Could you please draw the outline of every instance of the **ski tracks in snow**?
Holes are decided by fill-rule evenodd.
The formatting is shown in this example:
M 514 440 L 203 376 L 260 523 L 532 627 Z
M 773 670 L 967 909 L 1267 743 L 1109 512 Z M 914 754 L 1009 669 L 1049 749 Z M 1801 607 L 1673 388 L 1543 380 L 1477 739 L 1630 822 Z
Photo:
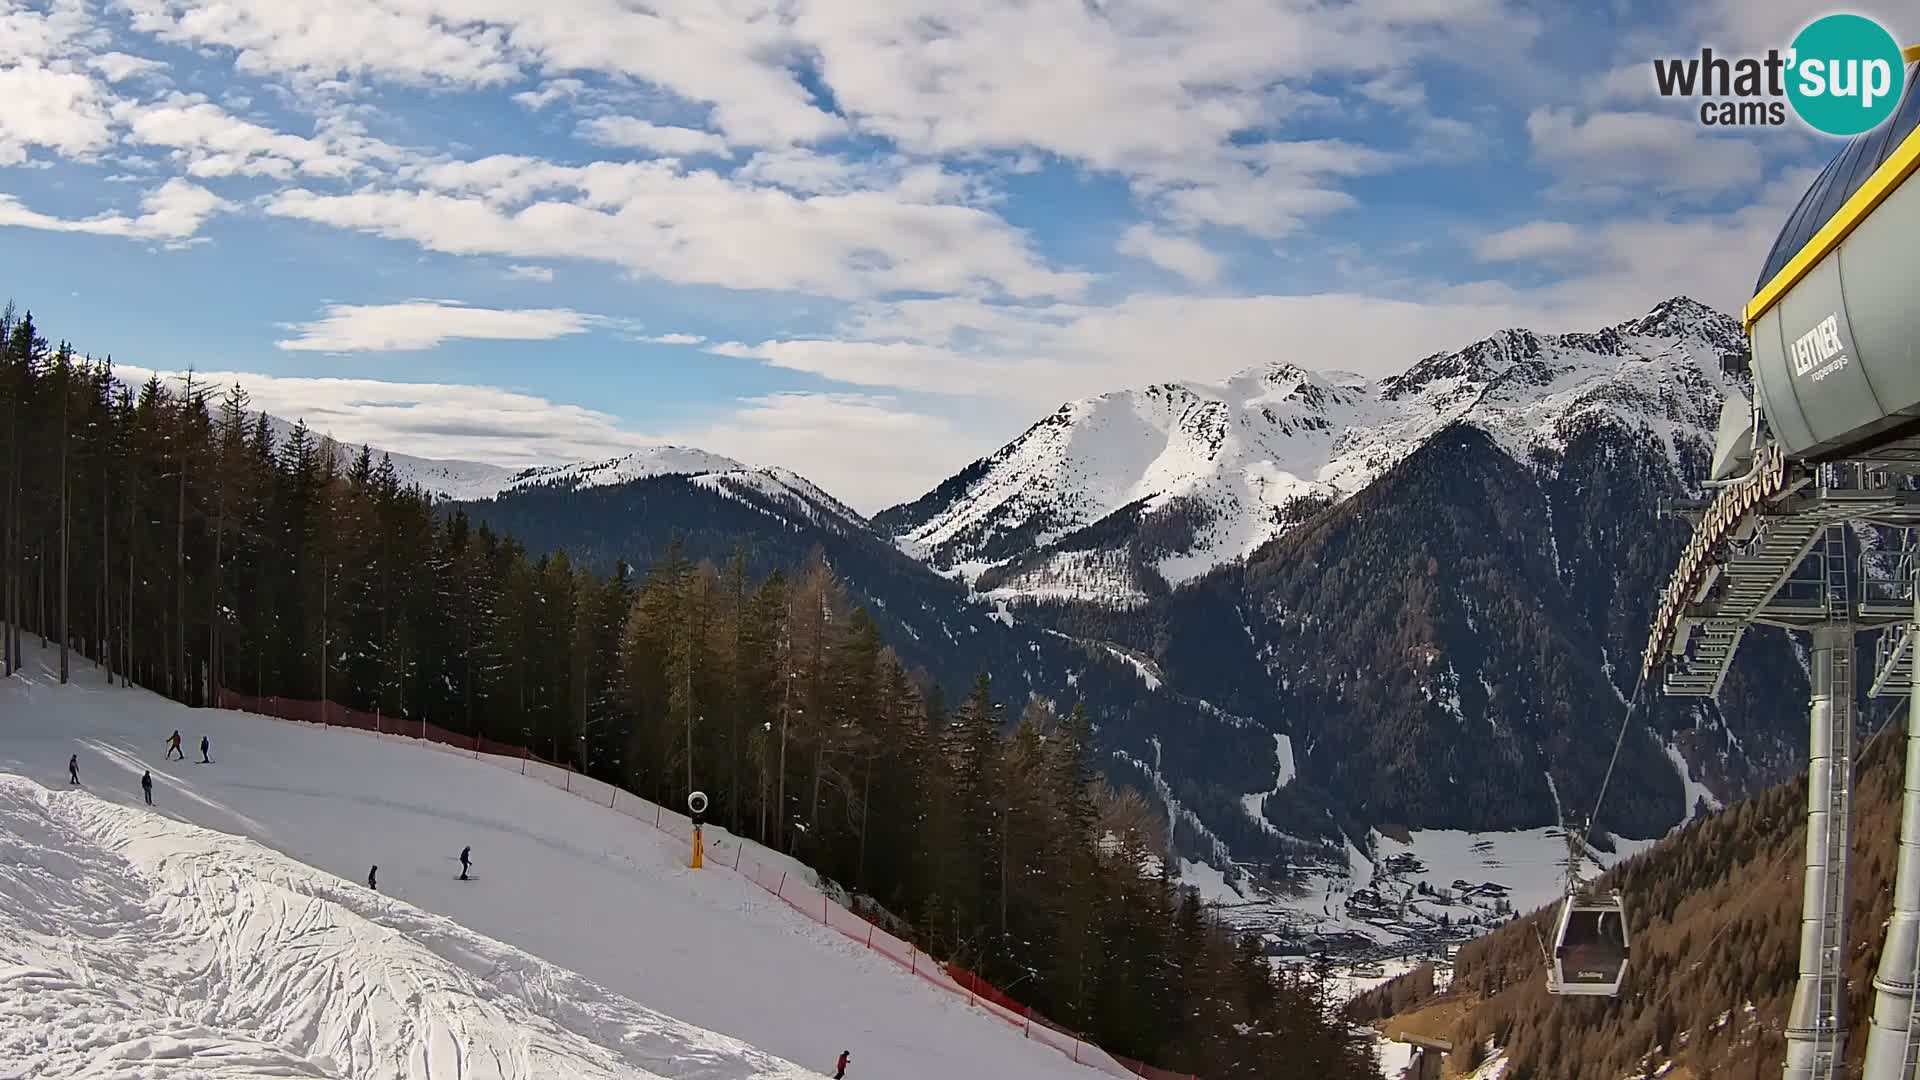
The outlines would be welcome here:
M 333 1077 L 375 1080 L 488 1080 L 672 1076 L 689 1080 L 801 1080 L 816 1075 L 729 1038 L 668 1018 L 552 965 L 437 916 L 301 865 L 254 843 L 74 792 L 52 792 L 20 777 L 0 775 L 0 1078 L 191 1077 L 212 1080 L 265 1077 Z

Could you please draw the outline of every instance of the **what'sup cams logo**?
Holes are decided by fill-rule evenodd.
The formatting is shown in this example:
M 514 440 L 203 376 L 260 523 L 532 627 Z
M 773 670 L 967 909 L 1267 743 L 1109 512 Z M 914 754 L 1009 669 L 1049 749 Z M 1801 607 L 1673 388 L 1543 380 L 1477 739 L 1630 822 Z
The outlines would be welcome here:
M 1835 14 L 1818 19 L 1801 30 L 1787 50 L 1770 49 L 1764 56 L 1726 57 L 1704 47 L 1698 57 L 1658 59 L 1653 62 L 1656 87 L 1661 97 L 1698 98 L 1700 123 L 1709 126 L 1781 126 L 1787 122 L 1788 107 L 1813 129 L 1832 136 L 1849 137 L 1875 128 L 1892 116 L 1905 88 L 1906 69 L 1900 44 L 1888 30 L 1870 18 L 1851 14 Z

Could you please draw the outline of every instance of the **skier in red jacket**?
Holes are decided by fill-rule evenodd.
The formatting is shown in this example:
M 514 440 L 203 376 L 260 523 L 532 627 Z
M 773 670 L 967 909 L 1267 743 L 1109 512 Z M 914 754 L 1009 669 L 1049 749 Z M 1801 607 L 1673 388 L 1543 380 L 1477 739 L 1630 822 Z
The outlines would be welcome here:
M 850 1052 L 843 1050 L 837 1060 L 834 1080 L 844 1080 L 845 1074 L 850 1061 Z

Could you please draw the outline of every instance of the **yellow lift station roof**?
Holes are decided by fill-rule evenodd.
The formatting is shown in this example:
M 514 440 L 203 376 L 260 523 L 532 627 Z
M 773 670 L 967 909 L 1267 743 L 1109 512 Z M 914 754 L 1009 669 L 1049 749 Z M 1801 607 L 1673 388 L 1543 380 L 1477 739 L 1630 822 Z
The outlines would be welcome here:
M 1793 211 L 1768 255 L 1744 318 L 1749 329 L 1909 177 L 1920 165 L 1920 138 L 1915 135 L 1920 117 L 1920 66 L 1909 66 L 1903 98 L 1889 122 L 1853 138 L 1825 168 Z M 1909 64 L 1920 62 L 1920 45 L 1904 51 Z

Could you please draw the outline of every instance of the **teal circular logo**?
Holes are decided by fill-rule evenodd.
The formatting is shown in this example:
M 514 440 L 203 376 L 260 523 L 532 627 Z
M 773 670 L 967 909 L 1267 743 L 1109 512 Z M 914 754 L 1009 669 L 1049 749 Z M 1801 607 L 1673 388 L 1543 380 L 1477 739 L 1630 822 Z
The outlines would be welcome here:
M 1818 19 L 1803 29 L 1793 41 L 1787 90 L 1789 99 L 1799 116 L 1817 131 L 1836 136 L 1853 136 L 1873 129 L 1890 117 L 1900 101 L 1906 76 L 1901 47 L 1887 30 L 1871 19 L 1851 14 L 1835 14 Z

